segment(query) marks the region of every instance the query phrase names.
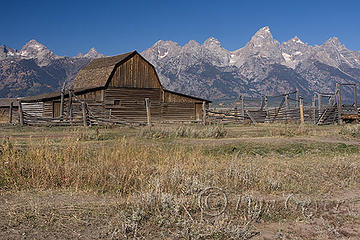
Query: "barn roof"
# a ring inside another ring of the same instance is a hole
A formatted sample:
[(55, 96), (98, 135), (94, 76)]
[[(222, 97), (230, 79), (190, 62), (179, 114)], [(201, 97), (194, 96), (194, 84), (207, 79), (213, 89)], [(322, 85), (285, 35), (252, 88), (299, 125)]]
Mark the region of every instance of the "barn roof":
[(100, 58), (92, 60), (88, 65), (81, 69), (74, 80), (74, 89), (104, 87), (106, 84), (111, 74), (114, 70), (115, 66), (119, 64), (119, 65), (123, 63), (137, 53), (136, 51), (132, 51), (127, 53), (115, 56), (109, 57)]
[[(54, 91), (52, 92), (43, 94), (32, 96), (21, 98), (21, 101), (24, 102), (34, 102), (51, 100), (60, 99), (61, 97), (61, 92), (59, 91)], [(74, 90), (74, 94), (77, 95), (77, 94), (81, 94), (92, 91), (102, 89), (100, 88), (80, 88), (82, 89), (78, 89)], [(69, 93), (67, 90), (64, 94), (64, 97), (67, 98), (69, 97)]]
[(164, 91), (169, 93), (185, 97), (190, 98), (201, 101), (205, 101), (211, 103), (212, 101), (198, 97), (193, 96), (184, 94), (183, 93), (175, 92), (170, 90), (164, 89)]
[(18, 106), (18, 103), (16, 98), (0, 98), (0, 108), (4, 108), (5, 106), (5, 108), (10, 107), (10, 103), (13, 102), (13, 106), (16, 107)]

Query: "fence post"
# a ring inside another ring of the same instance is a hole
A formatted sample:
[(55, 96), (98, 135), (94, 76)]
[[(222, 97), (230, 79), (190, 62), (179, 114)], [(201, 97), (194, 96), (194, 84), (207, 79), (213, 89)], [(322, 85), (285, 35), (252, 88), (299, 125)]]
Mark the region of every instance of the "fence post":
[(235, 122), (238, 121), (239, 118), (238, 109), (235, 105), (234, 109), (235, 121)]
[(265, 97), (263, 96), (261, 96), (261, 103), (260, 110), (263, 110), (264, 109), (265, 101)]
[(355, 83), (354, 88), (354, 103), (356, 111), (357, 113), (358, 109), (358, 108), (357, 104), (358, 106), (357, 101), (357, 86)]
[(82, 102), (81, 104), (82, 108), (83, 122), (83, 126), (86, 127), (87, 125), (87, 119), (86, 106), (85, 102)]
[(265, 108), (264, 106), (266, 113), (266, 117), (267, 121), (269, 121), (269, 117), (268, 102), (268, 96), (265, 96)]
[(69, 107), (68, 112), (68, 116), (70, 121), (72, 121), (72, 114), (73, 116), (72, 109), (72, 97), (73, 93), (72, 95), (72, 90), (69, 90), (69, 104), (68, 109)]
[(299, 91), (300, 90), (296, 89), (296, 107), (299, 107), (300, 103), (300, 98)]
[(203, 101), (202, 106), (202, 110), (203, 114), (202, 121), (205, 126), (206, 122), (206, 105), (205, 101)]
[(241, 94), (240, 96), (241, 100), (241, 117), (243, 121), (245, 120), (245, 116), (244, 103), (244, 98)]
[(341, 94), (341, 85), (337, 83), (336, 86), (336, 100), (337, 104), (338, 116), (338, 123), (341, 124), (342, 124), (341, 114), (342, 112)]
[(320, 118), (322, 113), (321, 111), (322, 107), (322, 94), (318, 93), (318, 112), (319, 110), (318, 115), (319, 119)]
[(316, 124), (316, 104), (315, 106), (316, 102), (315, 104), (316, 98), (315, 94), (314, 94), (312, 99), (312, 103), (313, 117), (313, 123)]
[(300, 118), (301, 124), (304, 124), (304, 109), (303, 102), (303, 98), (299, 98), (300, 103), (299, 101), (300, 107)]
[(19, 104), (18, 108), (19, 118), (20, 126), (24, 126), (24, 120), (21, 101), (22, 100), (18, 99), (18, 106)]
[(289, 115), (288, 117), (289, 111), (289, 94), (286, 94), (285, 96), (285, 100), (286, 112), (285, 117), (286, 115), (286, 120), (288, 123), (289, 119)]
[(64, 110), (64, 91), (65, 91), (63, 87), (61, 90), (61, 96), (60, 111), (60, 119), (63, 120)]
[(12, 121), (13, 107), (13, 103), (11, 100), (9, 108), (9, 122), (11, 125)]
[(150, 104), (150, 100), (149, 98), (145, 98), (146, 111), (147, 115), (147, 124), (150, 129), (151, 127), (151, 119)]

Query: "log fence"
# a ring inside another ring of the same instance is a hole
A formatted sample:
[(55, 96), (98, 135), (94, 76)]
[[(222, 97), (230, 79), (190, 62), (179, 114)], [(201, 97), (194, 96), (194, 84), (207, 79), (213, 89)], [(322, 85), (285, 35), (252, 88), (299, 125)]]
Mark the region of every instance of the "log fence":
[[(337, 104), (334, 100), (336, 96), (335, 94), (317, 94), (317, 99), (313, 98), (311, 102), (305, 102), (303, 98), (299, 95), (298, 91), (295, 91), (276, 96), (261, 96), (261, 98), (245, 98), (244, 96), (240, 96), (240, 114), (237, 108), (225, 108), (220, 110), (212, 109), (207, 110), (206, 114), (209, 122), (218, 123), (234, 123), (238, 124), (249, 123), (269, 123), (282, 122), (309, 123), (313, 123), (319, 125), (333, 124), (338, 122), (338, 109)], [(324, 97), (328, 97), (329, 101), (325, 104), (323, 100)], [(273, 103), (269, 103), (271, 99)], [(258, 106), (256, 106), (256, 102), (258, 102)], [(318, 103), (316, 106), (316, 99)]]
[[(202, 115), (195, 121), (191, 121), (204, 124), (211, 123), (233, 123), (237, 124), (256, 123), (272, 123), (281, 122), (285, 123), (292, 122), (304, 124), (305, 123), (311, 123), (319, 125), (338, 123), (342, 122), (344, 114), (359, 116), (356, 99), (354, 105), (344, 105), (341, 101), (341, 85), (338, 85), (334, 93), (315, 93), (309, 103), (300, 96), (298, 91), (287, 93), (276, 96), (261, 96), (261, 98), (247, 98), (243, 96), (239, 96), (239, 107), (217, 109), (207, 108), (204, 101), (202, 105)], [(136, 120), (135, 116), (126, 119), (121, 117), (116, 106), (112, 108), (99, 102), (82, 99), (75, 95), (73, 91), (69, 91), (70, 98), (66, 101), (64, 99), (65, 90), (61, 90), (61, 97), (60, 109), (58, 117), (44, 116), (43, 112), (46, 107), (43, 102), (31, 103), (22, 102), (19, 98), (17, 114), (13, 107), (12, 101), (9, 107), (9, 123), (18, 122), (21, 126), (26, 125), (72, 126), (80, 125), (84, 126), (101, 125), (146, 125), (151, 126), (153, 117), (157, 121), (164, 114), (167, 108), (172, 106), (169, 104), (159, 104), (156, 100), (152, 103), (149, 98), (144, 98), (143, 107), (140, 102), (137, 109), (138, 115), (144, 116), (144, 120)], [(180, 122), (184, 119), (176, 118), (179, 114), (172, 118), (172, 122)], [(354, 84), (354, 92), (355, 98), (357, 89)]]

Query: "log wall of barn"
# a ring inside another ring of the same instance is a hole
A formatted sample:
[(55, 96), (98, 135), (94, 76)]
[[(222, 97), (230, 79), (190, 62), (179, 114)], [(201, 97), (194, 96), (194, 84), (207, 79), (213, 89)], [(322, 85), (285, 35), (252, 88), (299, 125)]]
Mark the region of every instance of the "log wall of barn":
[(38, 117), (42, 117), (43, 115), (43, 102), (36, 102), (32, 103), (21, 103), (23, 112), (26, 113), (30, 114), (30, 115)]
[(165, 91), (164, 92), (164, 102), (167, 103), (201, 103), (203, 102), (200, 100), (178, 94)]
[(104, 91), (105, 90), (97, 90), (95, 91), (88, 92), (86, 93), (78, 94), (78, 96), (77, 97), (82, 100), (93, 101), (103, 101)]
[[(169, 121), (187, 121), (200, 120), (202, 116), (202, 101), (191, 98), (188, 103), (183, 95), (178, 98), (173, 97), (171, 102), (163, 102), (164, 99), (163, 90), (159, 88), (118, 88), (110, 87), (104, 90), (99, 90), (81, 94), (77, 94), (73, 99), (73, 115), (81, 115), (81, 106), (78, 100), (82, 101), (85, 100), (92, 114), (94, 115), (108, 118), (115, 117), (132, 122), (146, 122), (147, 117), (145, 103), (145, 98), (150, 98), (150, 103), (151, 119), (155, 122), (171, 120)], [(43, 102), (43, 117), (53, 117), (53, 111), (54, 103), (59, 105), (61, 100), (57, 99)], [(64, 116), (67, 116), (68, 110), (69, 98), (64, 98)]]
[(144, 98), (149, 98), (151, 103), (150, 106), (151, 116), (154, 121), (160, 120), (161, 116), (161, 89), (146, 89), (124, 88), (109, 88), (105, 90), (104, 99), (104, 105), (105, 109), (111, 109), (111, 114), (115, 116), (120, 117), (126, 120), (133, 121), (137, 121), (146, 122), (146, 110)]
[[(54, 103), (56, 103), (60, 104), (60, 100), (53, 100), (49, 101), (44, 101), (43, 106), (43, 117), (48, 117), (52, 118), (53, 116), (53, 109)], [(64, 114), (66, 117), (66, 115), (68, 111), (68, 98), (65, 98), (64, 103)]]
[(146, 122), (146, 115), (145, 98), (150, 98), (150, 108), (152, 121), (175, 120), (180, 120), (184, 121), (189, 120), (196, 120), (195, 107), (195, 103), (176, 102), (168, 103), (162, 103), (162, 89), (145, 89), (123, 88), (107, 88), (104, 93), (104, 107), (109, 112), (111, 108), (111, 115), (122, 118), (129, 121), (142, 122)]
[(113, 76), (109, 83), (109, 87), (115, 87), (136, 88), (156, 88), (160, 89), (162, 88), (157, 76), (155, 69), (148, 63), (138, 55), (136, 55), (119, 66), (115, 71)]

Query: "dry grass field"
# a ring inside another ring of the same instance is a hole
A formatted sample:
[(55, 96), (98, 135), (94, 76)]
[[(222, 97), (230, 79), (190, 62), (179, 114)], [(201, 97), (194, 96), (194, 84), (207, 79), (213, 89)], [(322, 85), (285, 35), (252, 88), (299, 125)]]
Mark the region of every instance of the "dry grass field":
[(360, 239), (360, 125), (335, 126), (321, 126), (286, 124), (259, 124), (242, 126), (160, 125), (151, 129), (134, 127), (17, 127), (2, 124), (0, 134), (0, 239)]
[(3, 110), (0, 109), (0, 124), (3, 123), (5, 123), (9, 121), (9, 117), (7, 112)]

